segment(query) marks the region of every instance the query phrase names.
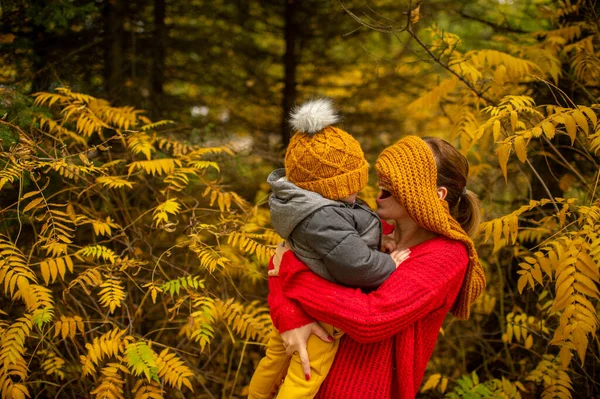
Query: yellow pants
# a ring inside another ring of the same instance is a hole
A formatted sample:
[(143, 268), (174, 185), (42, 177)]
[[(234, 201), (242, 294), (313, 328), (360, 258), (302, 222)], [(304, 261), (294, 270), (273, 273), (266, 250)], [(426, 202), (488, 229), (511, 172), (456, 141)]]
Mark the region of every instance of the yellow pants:
[(277, 396), (282, 399), (310, 399), (315, 396), (326, 377), (332, 365), (343, 332), (330, 325), (321, 323), (322, 326), (334, 340), (330, 343), (323, 341), (314, 334), (309, 337), (307, 344), (307, 349), (310, 361), (311, 373), (311, 379), (307, 381), (304, 374), (300, 358), (297, 352), (291, 357), (287, 355), (280, 334), (274, 328), (269, 338), (265, 357), (262, 358), (251, 380), (249, 388), (249, 399), (270, 399)]

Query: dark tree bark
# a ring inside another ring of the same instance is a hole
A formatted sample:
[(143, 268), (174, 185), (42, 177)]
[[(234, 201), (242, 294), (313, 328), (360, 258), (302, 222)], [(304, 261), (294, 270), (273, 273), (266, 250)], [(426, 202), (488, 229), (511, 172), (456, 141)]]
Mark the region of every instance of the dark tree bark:
[(297, 44), (299, 32), (298, 26), (296, 21), (297, 17), (297, 0), (286, 0), (284, 16), (285, 20), (284, 37), (286, 45), (286, 49), (283, 60), (284, 66), (284, 83), (282, 103), (282, 118), (281, 129), (282, 145), (287, 146), (290, 140), (291, 128), (288, 122), (289, 114), (294, 105), (297, 96), (296, 81), (296, 74), (298, 59), (297, 48)]
[(31, 89), (31, 92), (48, 91), (50, 88), (52, 81), (52, 69), (47, 67), (51, 62), (50, 58), (51, 44), (44, 26), (35, 24), (34, 23), (32, 31), (33, 50), (32, 59), (32, 69), (33, 77)]
[(165, 70), (165, 66), (167, 43), (167, 31), (165, 23), (166, 11), (166, 7), (165, 0), (154, 0), (154, 21), (152, 65), (151, 80), (151, 93), (152, 115), (156, 116), (160, 114), (160, 107), (164, 92)]
[(105, 89), (110, 100), (117, 99), (123, 87), (124, 47), (123, 39), (124, 29), (124, 14), (125, 8), (122, 0), (106, 0), (103, 12), (105, 42), (104, 46), (105, 52), (105, 62), (104, 66), (105, 84)]

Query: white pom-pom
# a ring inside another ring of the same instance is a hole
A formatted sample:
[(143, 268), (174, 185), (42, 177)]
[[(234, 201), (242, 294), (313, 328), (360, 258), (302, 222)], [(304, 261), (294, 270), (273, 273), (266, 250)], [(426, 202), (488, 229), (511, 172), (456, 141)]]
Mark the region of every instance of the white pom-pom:
[(290, 116), (290, 123), (294, 130), (302, 133), (313, 134), (321, 130), (338, 122), (339, 121), (339, 117), (330, 99), (321, 98), (321, 99), (312, 100), (305, 103), (300, 106), (293, 109)]

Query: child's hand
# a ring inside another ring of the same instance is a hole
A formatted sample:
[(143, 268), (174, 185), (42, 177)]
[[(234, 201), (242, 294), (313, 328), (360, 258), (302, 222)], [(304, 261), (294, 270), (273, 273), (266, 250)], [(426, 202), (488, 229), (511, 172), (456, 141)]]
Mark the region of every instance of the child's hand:
[(396, 249), (396, 244), (395, 240), (391, 237), (387, 235), (383, 235), (382, 238), (382, 243), (381, 247), (383, 252), (392, 254), (391, 253)]
[(394, 250), (390, 255), (398, 267), (399, 265), (409, 257), (410, 253), (410, 249), (406, 249), (402, 250)]
[(292, 249), (288, 242), (286, 241), (283, 242), (277, 246), (273, 260), (274, 269), (268, 271), (268, 275), (271, 276), (278, 276), (281, 262), (283, 256), (287, 251)]

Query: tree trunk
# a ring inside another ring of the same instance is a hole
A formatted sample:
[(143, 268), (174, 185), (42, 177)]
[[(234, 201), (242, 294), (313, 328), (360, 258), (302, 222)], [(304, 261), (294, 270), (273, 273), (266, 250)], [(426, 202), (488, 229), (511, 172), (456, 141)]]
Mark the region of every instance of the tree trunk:
[(41, 25), (34, 24), (32, 30), (33, 47), (32, 62), (32, 71), (34, 75), (32, 81), (31, 92), (49, 91), (52, 80), (52, 71), (48, 66), (51, 61), (50, 58), (50, 49), (51, 47), (45, 27)]
[(165, 23), (166, 11), (166, 7), (165, 0), (154, 0), (154, 15), (153, 52), (153, 58), (151, 78), (151, 102), (152, 106), (151, 111), (153, 116), (160, 115), (160, 108), (164, 92), (165, 68), (167, 31)]
[(296, 72), (298, 59), (298, 55), (296, 50), (298, 35), (298, 27), (296, 23), (297, 0), (286, 0), (285, 13), (285, 26), (284, 37), (286, 45), (286, 49), (283, 60), (284, 66), (284, 83), (282, 105), (281, 137), (283, 146), (287, 146), (290, 140), (291, 128), (288, 122), (289, 114), (294, 105), (297, 95), (296, 84)]
[(124, 24), (124, 11), (123, 0), (106, 0), (103, 12), (105, 42), (104, 46), (105, 52), (105, 62), (104, 66), (105, 84), (105, 89), (109, 99), (113, 101), (117, 99), (124, 85), (123, 78), (124, 47), (123, 42)]

